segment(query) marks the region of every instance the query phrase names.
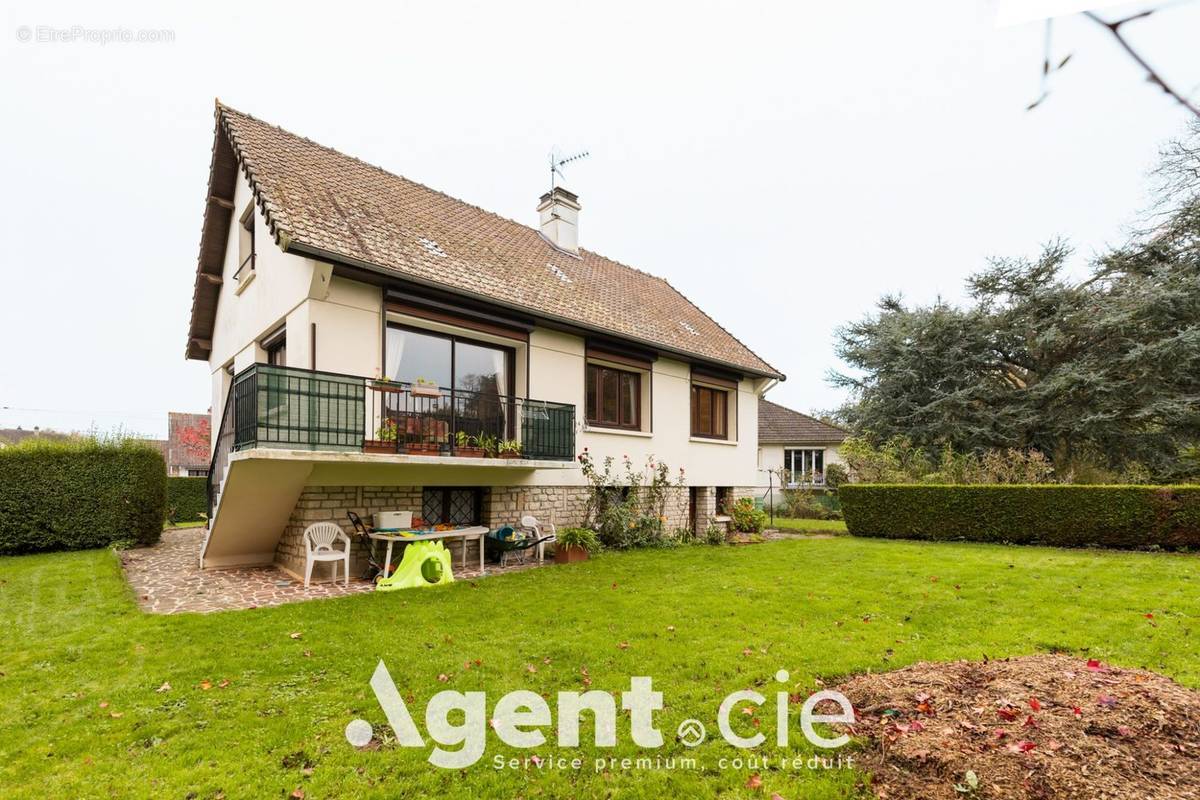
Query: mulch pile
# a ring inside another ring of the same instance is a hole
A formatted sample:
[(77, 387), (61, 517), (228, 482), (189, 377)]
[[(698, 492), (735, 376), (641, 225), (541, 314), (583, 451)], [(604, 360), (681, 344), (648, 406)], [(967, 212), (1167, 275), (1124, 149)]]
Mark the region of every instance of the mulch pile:
[(837, 688), (850, 699), (859, 718), (847, 732), (866, 744), (856, 765), (874, 774), (871, 789), (887, 800), (1000, 798), (1177, 799), (1200, 798), (1200, 694), (1150, 671), (1118, 669), (1099, 662), (1052, 655), (983, 662), (922, 663), (891, 672), (856, 677)]

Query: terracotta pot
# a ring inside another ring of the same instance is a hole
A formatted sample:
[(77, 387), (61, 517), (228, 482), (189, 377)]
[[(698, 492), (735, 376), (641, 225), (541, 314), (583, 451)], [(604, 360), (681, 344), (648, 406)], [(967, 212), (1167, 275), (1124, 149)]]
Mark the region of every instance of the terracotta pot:
[(363, 453), (378, 453), (383, 454), (396, 453), (397, 449), (396, 442), (392, 441), (376, 440), (363, 440)]
[(410, 454), (429, 455), (438, 455), (442, 452), (439, 444), (419, 443), (406, 444), (406, 452)]
[(510, 459), (518, 459), (522, 458), (522, 453), (503, 452), (505, 453), (498, 453), (497, 457), (501, 458)]
[(412, 384), (410, 387), (410, 393), (415, 397), (441, 397), (441, 392), (439, 386), (424, 384)]
[(484, 450), (480, 447), (469, 447), (455, 447), (454, 452), (455, 456), (462, 457), (473, 457), (478, 458), (484, 456)]
[(573, 563), (588, 560), (589, 554), (587, 550), (579, 546), (565, 546), (556, 545), (555, 554), (555, 561), (560, 564)]

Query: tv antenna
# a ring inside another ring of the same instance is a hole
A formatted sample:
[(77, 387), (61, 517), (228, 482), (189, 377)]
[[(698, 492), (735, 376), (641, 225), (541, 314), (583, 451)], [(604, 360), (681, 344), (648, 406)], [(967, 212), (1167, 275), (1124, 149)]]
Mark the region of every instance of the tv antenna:
[(551, 177), (551, 190), (555, 189), (555, 178), (556, 174), (560, 178), (565, 177), (562, 168), (566, 165), (581, 160), (589, 156), (589, 151), (582, 151), (570, 156), (563, 157), (556, 148), (551, 150), (549, 157)]

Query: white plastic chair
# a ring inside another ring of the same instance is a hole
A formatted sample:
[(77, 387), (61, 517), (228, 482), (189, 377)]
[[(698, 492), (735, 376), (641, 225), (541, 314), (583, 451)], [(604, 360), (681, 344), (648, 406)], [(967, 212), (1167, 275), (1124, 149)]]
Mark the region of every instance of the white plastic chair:
[[(538, 550), (538, 559), (541, 563), (544, 559), (544, 548), (547, 543), (551, 543), (556, 541), (556, 528), (553, 522), (553, 515), (551, 512), (551, 521), (543, 526), (535, 516), (531, 515), (525, 515), (521, 517), (520, 525), (523, 529), (527, 529), (531, 531), (536, 539), (541, 540), (537, 546)], [(548, 533), (543, 533), (543, 528), (547, 529)]]
[[(304, 533), (306, 551), (305, 588), (309, 588), (314, 562), (333, 562), (333, 583), (337, 581), (338, 561), (344, 562), (345, 568), (344, 584), (348, 585), (352, 545), (350, 539), (338, 525), (332, 522), (317, 522), (307, 527)], [(344, 543), (344, 549), (336, 549), (333, 544), (340, 540)]]

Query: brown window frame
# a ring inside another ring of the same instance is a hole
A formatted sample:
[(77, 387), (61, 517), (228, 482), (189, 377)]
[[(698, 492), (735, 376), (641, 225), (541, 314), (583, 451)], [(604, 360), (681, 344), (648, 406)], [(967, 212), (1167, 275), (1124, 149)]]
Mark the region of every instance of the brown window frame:
[[(642, 412), (642, 372), (621, 369), (604, 364), (589, 363), (585, 367), (585, 416), (587, 424), (591, 427), (627, 430), (641, 430)], [(609, 420), (602, 418), (603, 404), (603, 381), (606, 374), (614, 374), (617, 384), (616, 420)], [(626, 419), (622, 401), (625, 380), (632, 380), (634, 404), (632, 409), (633, 419)], [(589, 396), (590, 391), (595, 393)]]
[[(690, 404), (691, 436), (717, 440), (729, 440), (729, 409), (731, 390), (702, 384), (693, 383), (691, 387)], [(702, 402), (701, 398), (706, 396), (709, 407), (710, 430), (700, 430), (699, 410)], [(723, 400), (722, 413), (718, 414), (716, 399), (719, 395)], [(716, 424), (717, 420), (720, 420), (719, 433)]]

